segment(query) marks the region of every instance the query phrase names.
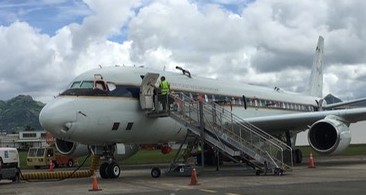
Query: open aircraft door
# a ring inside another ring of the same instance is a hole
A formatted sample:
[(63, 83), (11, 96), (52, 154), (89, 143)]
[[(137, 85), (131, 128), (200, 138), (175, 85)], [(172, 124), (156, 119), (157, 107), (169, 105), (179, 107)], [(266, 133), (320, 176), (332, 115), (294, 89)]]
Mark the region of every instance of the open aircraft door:
[(155, 85), (159, 77), (159, 74), (155, 73), (147, 73), (144, 77), (141, 84), (140, 89), (140, 104), (142, 109), (145, 110), (152, 110), (154, 107), (154, 100), (153, 102), (154, 97), (154, 93)]

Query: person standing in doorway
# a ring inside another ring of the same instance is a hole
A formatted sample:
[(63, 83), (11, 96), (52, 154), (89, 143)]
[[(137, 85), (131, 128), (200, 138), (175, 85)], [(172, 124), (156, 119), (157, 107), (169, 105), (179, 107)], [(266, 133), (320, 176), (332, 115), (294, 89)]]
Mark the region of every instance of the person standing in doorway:
[(168, 103), (168, 95), (170, 91), (170, 85), (169, 83), (163, 75), (161, 78), (161, 82), (159, 86), (160, 88), (161, 95), (160, 96), (160, 102), (161, 102), (163, 107), (163, 111), (168, 111), (166, 110)]

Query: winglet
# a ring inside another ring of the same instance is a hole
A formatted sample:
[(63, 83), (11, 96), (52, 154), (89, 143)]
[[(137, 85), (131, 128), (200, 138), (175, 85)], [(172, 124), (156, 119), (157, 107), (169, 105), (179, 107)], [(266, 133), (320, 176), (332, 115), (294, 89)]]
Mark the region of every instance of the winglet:
[(324, 42), (324, 38), (321, 36), (319, 36), (314, 58), (312, 67), (312, 71), (310, 76), (310, 80), (309, 87), (308, 95), (319, 97), (322, 97), (323, 85), (323, 58)]

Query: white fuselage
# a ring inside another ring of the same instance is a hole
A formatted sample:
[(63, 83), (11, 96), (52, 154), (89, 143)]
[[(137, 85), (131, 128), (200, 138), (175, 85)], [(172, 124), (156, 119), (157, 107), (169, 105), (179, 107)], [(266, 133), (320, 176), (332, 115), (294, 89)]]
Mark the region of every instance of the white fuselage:
[[(143, 75), (147, 73), (156, 73), (166, 77), (171, 86), (171, 92), (182, 92), (194, 98), (199, 94), (204, 95), (204, 101), (221, 101), (230, 110), (243, 119), (247, 118), (313, 111), (319, 98), (307, 96), (300, 94), (288, 93), (270, 88), (260, 87), (241, 83), (222, 81), (197, 77), (189, 77), (180, 73), (164, 72), (137, 67), (109, 67), (89, 71), (80, 75), (73, 80), (71, 87), (46, 105), (41, 112), (40, 119), (42, 126), (56, 138), (92, 145), (101, 145), (117, 143), (139, 143), (144, 144), (180, 141), (186, 136), (186, 128), (168, 117), (162, 118), (148, 118), (140, 107), (138, 95)], [(104, 81), (116, 88), (109, 86), (109, 90), (103, 94), (95, 95), (92, 88), (74, 87), (87, 81), (94, 81), (97, 74), (102, 76)]]

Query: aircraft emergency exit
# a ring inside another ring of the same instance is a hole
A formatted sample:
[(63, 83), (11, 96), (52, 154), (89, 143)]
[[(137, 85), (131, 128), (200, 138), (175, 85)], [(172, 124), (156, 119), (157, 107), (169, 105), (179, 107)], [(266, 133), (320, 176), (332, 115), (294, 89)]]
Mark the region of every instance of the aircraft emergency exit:
[[(119, 176), (121, 170), (115, 160), (121, 154), (125, 159), (136, 153), (139, 144), (161, 144), (183, 141), (187, 133), (187, 129), (183, 125), (168, 117), (151, 118), (146, 116), (146, 110), (154, 109), (154, 90), (158, 85), (157, 81), (161, 76), (165, 76), (169, 82), (172, 93), (181, 93), (195, 100), (199, 95), (207, 102), (221, 104), (238, 116), (270, 134), (280, 138), (290, 146), (294, 147), (297, 133), (309, 129), (308, 140), (312, 148), (319, 153), (332, 154), (341, 152), (350, 145), (351, 138), (349, 124), (366, 119), (366, 108), (335, 110), (326, 110), (333, 105), (327, 105), (322, 96), (323, 76), (322, 72), (324, 39), (319, 36), (308, 92), (304, 94), (290, 93), (277, 88), (267, 88), (248, 84), (210, 79), (199, 77), (180, 67), (178, 72), (172, 72), (160, 71), (142, 67), (129, 67), (121, 66), (101, 68), (88, 71), (76, 77), (65, 91), (60, 94), (43, 108), (39, 117), (42, 126), (56, 138), (56, 146), (61, 153), (76, 155), (84, 153), (90, 150), (105, 156), (108, 161), (101, 165), (100, 171), (103, 178), (114, 178)], [(297, 161), (301, 161), (301, 154), (300, 150), (295, 150), (294, 157)]]

